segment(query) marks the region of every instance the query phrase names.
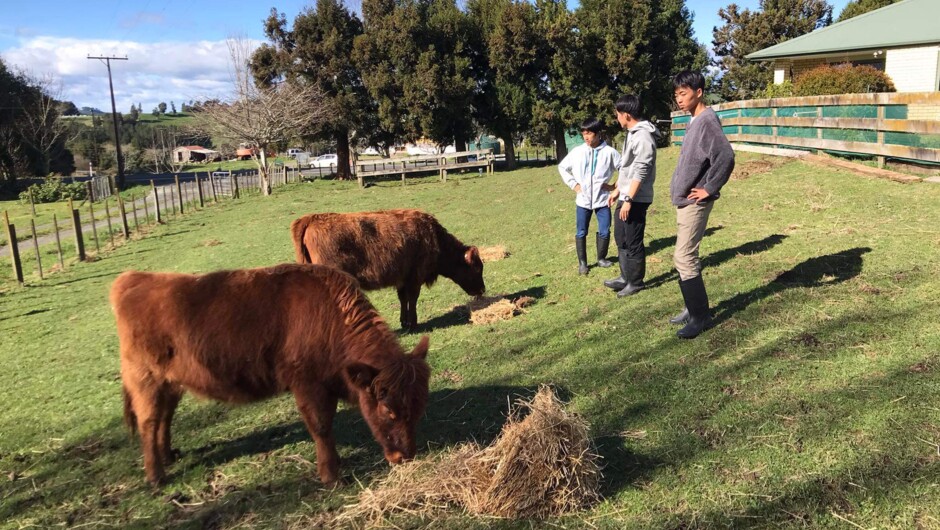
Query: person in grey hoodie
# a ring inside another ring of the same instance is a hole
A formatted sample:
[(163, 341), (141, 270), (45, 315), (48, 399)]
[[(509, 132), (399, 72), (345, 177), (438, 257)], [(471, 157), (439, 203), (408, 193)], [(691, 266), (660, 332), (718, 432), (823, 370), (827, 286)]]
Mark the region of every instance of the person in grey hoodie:
[(586, 246), (586, 238), (592, 213), (597, 216), (598, 230), (596, 241), (597, 247), (597, 265), (601, 267), (609, 267), (613, 264), (606, 259), (610, 238), (611, 215), (608, 200), (609, 194), (613, 187), (608, 181), (619, 166), (621, 155), (604, 141), (602, 135), (604, 124), (594, 117), (584, 120), (581, 124), (581, 133), (585, 143), (572, 149), (559, 165), (558, 169), (564, 183), (576, 193), (576, 235), (575, 239), (580, 275), (588, 274)]
[(682, 71), (674, 77), (674, 96), (679, 109), (691, 113), (691, 119), (685, 131), (677, 165), (670, 184), (671, 199), (677, 210), (677, 237), (674, 260), (679, 276), (680, 288), (686, 308), (669, 322), (686, 325), (677, 332), (678, 337), (690, 339), (697, 336), (711, 325), (709, 302), (702, 275), (699, 247), (715, 202), (719, 199), (722, 186), (727, 182), (734, 167), (734, 152), (723, 132), (721, 124), (715, 112), (704, 104), (705, 77), (699, 72)]
[(661, 136), (655, 126), (643, 117), (639, 98), (634, 95), (625, 95), (618, 99), (615, 106), (618, 123), (627, 131), (622, 149), (617, 188), (611, 194), (609, 202), (616, 205), (612, 213), (614, 220), (614, 235), (618, 250), (620, 277), (604, 281), (604, 285), (617, 291), (618, 298), (632, 295), (645, 288), (646, 255), (644, 241), (647, 212), (653, 200), (653, 188), (656, 176), (656, 141)]

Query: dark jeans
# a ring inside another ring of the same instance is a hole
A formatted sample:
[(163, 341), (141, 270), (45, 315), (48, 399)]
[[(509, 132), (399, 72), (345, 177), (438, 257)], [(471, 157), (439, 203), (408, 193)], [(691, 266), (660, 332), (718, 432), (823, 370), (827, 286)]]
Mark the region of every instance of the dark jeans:
[(645, 259), (646, 255), (644, 242), (646, 219), (650, 203), (632, 203), (626, 222), (620, 220), (619, 215), (623, 202), (618, 200), (615, 209), (612, 213), (614, 220), (614, 237), (618, 248), (626, 251), (628, 257), (632, 259)]
[(611, 212), (610, 208), (606, 206), (592, 210), (576, 206), (576, 238), (583, 238), (587, 236), (592, 213), (596, 214), (598, 223), (598, 232), (601, 237), (610, 238)]

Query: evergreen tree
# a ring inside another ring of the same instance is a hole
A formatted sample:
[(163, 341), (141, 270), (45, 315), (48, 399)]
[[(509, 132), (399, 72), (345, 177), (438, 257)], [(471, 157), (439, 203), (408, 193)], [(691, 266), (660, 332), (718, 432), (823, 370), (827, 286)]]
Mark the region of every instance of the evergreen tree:
[(860, 15), (898, 2), (900, 0), (852, 0), (844, 7), (838, 18), (837, 22), (841, 22)]

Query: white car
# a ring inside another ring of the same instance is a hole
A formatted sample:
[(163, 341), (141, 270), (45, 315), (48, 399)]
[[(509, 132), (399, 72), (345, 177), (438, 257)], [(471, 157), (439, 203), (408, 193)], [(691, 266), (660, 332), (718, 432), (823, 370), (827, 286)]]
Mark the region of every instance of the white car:
[(299, 153), (303, 152), (303, 150), (299, 148), (289, 148), (287, 151), (287, 156), (290, 158), (296, 158), (296, 157)]
[(315, 158), (310, 161), (310, 168), (336, 168), (338, 165), (338, 154), (325, 154), (327, 155), (322, 155)]

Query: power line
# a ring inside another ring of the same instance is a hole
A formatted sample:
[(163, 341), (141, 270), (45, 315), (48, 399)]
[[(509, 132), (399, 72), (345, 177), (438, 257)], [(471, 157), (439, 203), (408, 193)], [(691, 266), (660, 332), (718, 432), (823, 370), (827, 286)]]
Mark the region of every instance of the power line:
[(89, 54), (88, 59), (97, 59), (107, 66), (109, 81), (109, 85), (112, 109), (112, 113), (115, 135), (115, 141), (118, 171), (117, 178), (114, 188), (116, 193), (124, 188), (124, 167), (121, 149), (120, 129), (119, 128), (114, 95), (110, 61), (113, 60), (129, 60), (126, 56), (122, 57), (100, 56), (90, 56)]

